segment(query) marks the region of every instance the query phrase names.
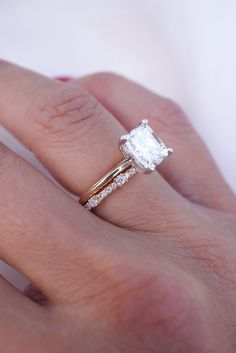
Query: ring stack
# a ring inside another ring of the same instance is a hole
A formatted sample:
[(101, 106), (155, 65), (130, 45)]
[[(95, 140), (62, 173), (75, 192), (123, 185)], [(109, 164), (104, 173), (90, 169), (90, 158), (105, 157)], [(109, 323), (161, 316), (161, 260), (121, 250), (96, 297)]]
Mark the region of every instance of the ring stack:
[(91, 188), (91, 189), (80, 197), (80, 202), (86, 209), (91, 210), (97, 206), (107, 198), (112, 193), (127, 183), (132, 176), (139, 172), (145, 174), (155, 171), (157, 166), (173, 152), (173, 148), (167, 148), (162, 141), (153, 131), (148, 124), (148, 120), (141, 120), (141, 123), (129, 133), (120, 137), (120, 149), (124, 157), (124, 159), (95, 184)]

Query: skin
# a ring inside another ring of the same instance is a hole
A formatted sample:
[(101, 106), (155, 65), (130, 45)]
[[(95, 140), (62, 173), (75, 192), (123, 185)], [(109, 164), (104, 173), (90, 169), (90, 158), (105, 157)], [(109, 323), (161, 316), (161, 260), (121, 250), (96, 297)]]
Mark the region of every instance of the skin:
[[(235, 196), (224, 181), (206, 147), (188, 121), (181, 109), (174, 103), (153, 93), (126, 79), (112, 74), (98, 74), (67, 82), (52, 80), (0, 60), (0, 123), (19, 139), (27, 148), (31, 150), (57, 180), (57, 184), (45, 177), (1, 143), (0, 148), (0, 257), (26, 276), (33, 286), (22, 294), (4, 279), (0, 277), (0, 352), (9, 353), (56, 352), (127, 353), (196, 353), (234, 353), (236, 349), (236, 205)], [(148, 118), (151, 126), (175, 152), (159, 167), (159, 172), (146, 176), (140, 174), (101, 204), (93, 213), (86, 211), (65, 190), (79, 196), (121, 159), (118, 146), (119, 137), (132, 128), (144, 117)]]

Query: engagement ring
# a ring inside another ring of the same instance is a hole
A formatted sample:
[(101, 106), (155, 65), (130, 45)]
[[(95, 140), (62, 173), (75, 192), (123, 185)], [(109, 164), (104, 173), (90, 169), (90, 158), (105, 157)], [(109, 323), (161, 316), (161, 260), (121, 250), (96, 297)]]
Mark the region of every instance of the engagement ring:
[(148, 124), (148, 120), (145, 119), (140, 122), (138, 126), (125, 135), (121, 136), (120, 141), (120, 150), (125, 158), (95, 184), (84, 194), (80, 198), (80, 203), (85, 206), (86, 209), (90, 210), (98, 205), (117, 189), (121, 187), (128, 182), (130, 178), (138, 172), (145, 174), (155, 171), (157, 166), (173, 152), (173, 148), (167, 148), (160, 138), (155, 134)]

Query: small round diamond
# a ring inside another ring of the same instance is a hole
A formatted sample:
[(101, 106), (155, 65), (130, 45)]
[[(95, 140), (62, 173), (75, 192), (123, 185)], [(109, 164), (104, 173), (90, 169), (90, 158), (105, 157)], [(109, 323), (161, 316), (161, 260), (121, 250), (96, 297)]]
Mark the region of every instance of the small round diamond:
[(136, 174), (137, 170), (133, 167), (132, 167), (124, 174), (126, 174), (128, 178), (129, 178), (135, 174)]
[(130, 174), (133, 175), (137, 173), (137, 169), (133, 167), (130, 169)]
[(99, 203), (99, 199), (98, 196), (94, 195), (96, 196), (91, 197), (91, 200), (90, 198), (89, 202), (92, 207), (96, 207)]
[(131, 175), (128, 170), (124, 175), (127, 181), (129, 179)]
[(107, 186), (105, 190), (107, 193), (107, 195), (111, 193), (113, 192), (111, 191), (113, 191), (111, 186), (109, 184), (108, 188)]
[(127, 176), (126, 178), (125, 174), (122, 174), (118, 175), (115, 179), (116, 183), (119, 187), (123, 186), (126, 182), (127, 180)]
[(89, 201), (84, 205), (85, 209), (86, 209), (90, 211), (92, 208), (92, 207)]
[(117, 187), (117, 185), (114, 181), (110, 186), (113, 192)]
[(107, 190), (105, 188), (104, 190), (100, 192), (99, 197), (103, 200), (108, 194)]

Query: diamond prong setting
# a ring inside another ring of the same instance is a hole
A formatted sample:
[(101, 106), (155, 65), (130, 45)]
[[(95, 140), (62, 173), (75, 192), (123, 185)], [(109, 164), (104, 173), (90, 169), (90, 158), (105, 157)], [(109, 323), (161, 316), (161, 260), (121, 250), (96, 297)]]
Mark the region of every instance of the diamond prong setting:
[(171, 154), (173, 153), (173, 148), (167, 148), (160, 138), (153, 131), (148, 124), (148, 119), (143, 119), (130, 133), (123, 136), (120, 143), (120, 148), (123, 154), (127, 158), (131, 158), (133, 165), (137, 168), (139, 172), (144, 173), (150, 173), (154, 171), (159, 164)]
[(142, 125), (147, 126), (149, 121), (147, 120), (149, 119), (142, 119), (142, 122), (141, 120), (140, 125)]
[(123, 142), (127, 141), (128, 136), (126, 135), (122, 135), (120, 139), (121, 142)]
[(91, 210), (97, 206), (112, 193), (125, 185), (133, 175), (138, 172), (145, 173), (150, 173), (156, 170), (157, 166), (164, 161), (167, 157), (173, 153), (173, 148), (167, 148), (163, 142), (154, 132), (150, 127), (147, 119), (143, 119), (134, 129), (120, 138), (120, 149), (125, 158), (125, 159), (114, 167), (94, 185), (91, 188), (88, 192), (81, 196), (80, 202), (87, 210)]

